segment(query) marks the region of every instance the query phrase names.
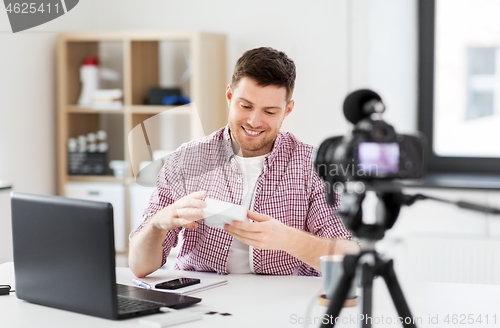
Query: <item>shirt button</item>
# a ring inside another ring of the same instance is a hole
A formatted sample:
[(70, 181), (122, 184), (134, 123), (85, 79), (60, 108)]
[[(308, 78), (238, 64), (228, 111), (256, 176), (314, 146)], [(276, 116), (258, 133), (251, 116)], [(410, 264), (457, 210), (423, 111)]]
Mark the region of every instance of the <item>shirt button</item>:
[(242, 179), (240, 178), (239, 177), (236, 181), (239, 183), (242, 183)]
[(229, 246), (224, 246), (224, 250), (227, 250), (225, 251), (229, 250)]

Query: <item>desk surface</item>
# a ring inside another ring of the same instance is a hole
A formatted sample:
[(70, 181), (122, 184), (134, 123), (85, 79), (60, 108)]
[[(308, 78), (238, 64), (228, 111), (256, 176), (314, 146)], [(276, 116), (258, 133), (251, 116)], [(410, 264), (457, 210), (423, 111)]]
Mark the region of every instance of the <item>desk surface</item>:
[[(201, 303), (181, 311), (199, 311), (204, 313), (210, 311), (231, 313), (231, 316), (211, 315), (204, 315), (203, 320), (184, 324), (178, 327), (278, 327), (304, 327), (304, 322), (312, 322), (308, 327), (318, 327), (327, 308), (318, 305), (317, 295), (323, 293), (322, 278), (307, 277), (244, 275), (235, 274), (223, 276), (229, 280), (227, 285), (193, 294), (203, 299)], [(500, 286), (434, 283), (405, 284), (404, 290), (414, 317), (421, 318), (421, 323), (417, 327), (495, 327), (500, 325)], [(3, 320), (1, 327), (98, 327), (146, 327), (138, 324), (138, 318), (119, 321), (113, 321), (32, 304), (18, 299), (12, 294), (8, 296), (0, 296), (0, 314)], [(382, 280), (377, 278), (374, 285), (374, 313), (372, 317), (375, 327), (402, 327), (395, 323), (398, 317)], [(336, 327), (361, 327), (360, 317), (361, 305), (350, 308), (344, 308), (341, 313), (341, 323)], [(0, 284), (9, 284), (15, 288), (13, 263), (0, 264)], [(134, 276), (128, 268), (117, 268), (117, 282), (131, 285), (131, 280)], [(178, 276), (179, 271), (160, 270), (144, 280), (151, 281)], [(186, 272), (185, 276), (198, 277), (221, 277), (214, 274), (191, 272)], [(466, 324), (471, 319), (475, 320), (473, 324)], [(310, 314), (305, 314), (310, 304)], [(445, 320), (449, 313), (449, 325)]]

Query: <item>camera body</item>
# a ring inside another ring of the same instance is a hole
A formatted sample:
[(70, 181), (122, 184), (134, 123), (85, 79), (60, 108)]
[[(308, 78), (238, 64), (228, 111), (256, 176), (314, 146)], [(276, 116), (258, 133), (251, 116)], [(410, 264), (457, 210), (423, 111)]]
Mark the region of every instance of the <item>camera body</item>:
[(392, 126), (383, 121), (376, 121), (365, 119), (357, 124), (351, 135), (344, 137), (333, 137), (323, 142), (318, 151), (316, 158), (316, 168), (321, 177), (325, 179), (329, 176), (334, 177), (333, 181), (345, 182), (350, 180), (357, 181), (364, 181), (398, 179), (415, 179), (422, 178), (425, 172), (424, 153), (424, 144), (421, 137), (397, 134)]
[(423, 178), (425, 174), (426, 141), (423, 135), (415, 136), (396, 133), (394, 127), (382, 120), (381, 115), (385, 108), (379, 96), (371, 90), (358, 90), (347, 97), (344, 103), (344, 111), (346, 118), (354, 124), (352, 132), (348, 135), (329, 138), (321, 144), (316, 154), (315, 167), (319, 175), (326, 183), (329, 203), (334, 204), (336, 199), (333, 194), (337, 185), (360, 181), (372, 185), (397, 179), (416, 179)]

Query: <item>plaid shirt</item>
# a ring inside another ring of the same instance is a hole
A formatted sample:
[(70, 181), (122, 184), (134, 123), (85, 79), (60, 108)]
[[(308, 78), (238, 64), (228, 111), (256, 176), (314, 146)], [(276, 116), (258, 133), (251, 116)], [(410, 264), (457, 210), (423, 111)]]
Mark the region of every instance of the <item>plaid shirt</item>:
[[(272, 152), (265, 158), (263, 170), (256, 183), (253, 211), (271, 216), (289, 226), (306, 231), (321, 237), (350, 239), (351, 235), (335, 212), (336, 207), (327, 204), (324, 184), (313, 168), (311, 159), (313, 147), (300, 142), (291, 134), (280, 132), (275, 140)], [(151, 197), (149, 205), (144, 214), (144, 222), (137, 228), (136, 232), (140, 230), (156, 212), (189, 194), (201, 190), (207, 190), (207, 197), (241, 205), (244, 183), (244, 177), (238, 167), (231, 144), (229, 130), (227, 126), (206, 137), (186, 143), (166, 158), (165, 164), (157, 177), (156, 188)], [(202, 221), (197, 229), (178, 228), (168, 232), (163, 245), (163, 265), (172, 247), (176, 246), (180, 235), (183, 243), (174, 268), (183, 270), (216, 272), (222, 274), (227, 274), (227, 260), (233, 237), (223, 230), (206, 226)], [(255, 273), (279, 275), (310, 275), (319, 276), (320, 272), (284, 251), (255, 249), (250, 248), (253, 253), (253, 266)]]

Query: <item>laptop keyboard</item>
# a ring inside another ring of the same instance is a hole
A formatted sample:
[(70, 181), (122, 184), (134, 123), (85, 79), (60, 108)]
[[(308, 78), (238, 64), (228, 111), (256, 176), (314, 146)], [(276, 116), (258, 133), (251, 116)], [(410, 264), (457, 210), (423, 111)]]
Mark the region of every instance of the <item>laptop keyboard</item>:
[(162, 303), (145, 300), (131, 298), (124, 296), (118, 295), (118, 314), (124, 314), (151, 310), (158, 309), (165, 305)]

